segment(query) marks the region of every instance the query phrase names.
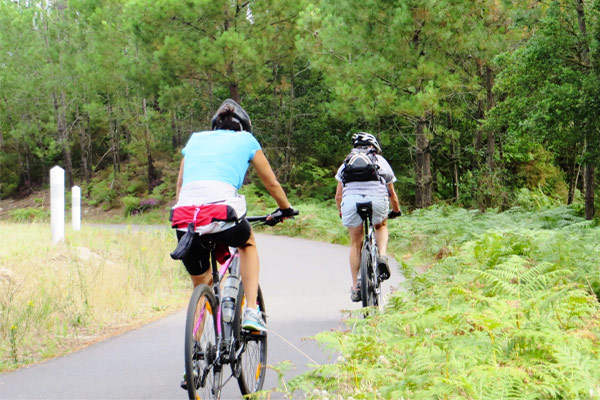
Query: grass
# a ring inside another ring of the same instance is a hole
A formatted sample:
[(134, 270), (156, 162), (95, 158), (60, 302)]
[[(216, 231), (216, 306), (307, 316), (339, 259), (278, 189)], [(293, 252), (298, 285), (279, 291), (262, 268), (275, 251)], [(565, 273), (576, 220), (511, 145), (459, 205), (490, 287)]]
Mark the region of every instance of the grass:
[(67, 229), (65, 241), (55, 245), (51, 243), (51, 234), (48, 224), (18, 224), (2, 222), (0, 226), (3, 242), (0, 252), (0, 372), (56, 356), (96, 341), (108, 335), (120, 332), (168, 313), (183, 306), (189, 294), (189, 284), (186, 272), (179, 264), (170, 259), (169, 253), (176, 244), (172, 232), (123, 232), (85, 227), (77, 233)]

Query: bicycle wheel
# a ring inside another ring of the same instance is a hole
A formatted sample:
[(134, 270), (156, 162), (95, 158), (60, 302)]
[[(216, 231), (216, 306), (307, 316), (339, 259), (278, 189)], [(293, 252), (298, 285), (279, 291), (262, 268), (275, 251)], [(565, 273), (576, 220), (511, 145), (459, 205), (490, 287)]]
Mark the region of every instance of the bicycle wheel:
[(361, 287), (361, 295), (363, 307), (376, 306), (376, 301), (374, 268), (373, 261), (370, 252), (369, 244), (365, 241), (361, 253), (360, 269)]
[(371, 255), (372, 265), (372, 277), (374, 296), (373, 300), (375, 301), (373, 305), (378, 307), (381, 309), (382, 304), (381, 297), (381, 281), (379, 277), (380, 272), (377, 263), (379, 256), (379, 251), (377, 245), (375, 244), (372, 251)]
[(217, 351), (217, 323), (216, 312), (217, 308), (215, 296), (211, 288), (206, 285), (199, 285), (194, 290), (190, 299), (187, 312), (185, 334), (185, 377), (189, 399), (211, 399), (218, 398), (219, 390), (215, 393), (214, 388), (220, 386), (220, 382), (215, 382), (215, 362)]
[[(266, 373), (267, 351), (267, 332), (251, 332), (241, 328), (244, 308), (247, 300), (244, 293), (243, 282), (240, 282), (233, 327), (235, 338), (237, 344), (236, 351), (240, 353), (237, 357), (235, 362), (232, 366), (232, 371), (238, 382), (242, 395), (247, 395), (262, 390)], [(257, 303), (260, 311), (265, 315), (265, 305), (261, 290), (259, 285)]]

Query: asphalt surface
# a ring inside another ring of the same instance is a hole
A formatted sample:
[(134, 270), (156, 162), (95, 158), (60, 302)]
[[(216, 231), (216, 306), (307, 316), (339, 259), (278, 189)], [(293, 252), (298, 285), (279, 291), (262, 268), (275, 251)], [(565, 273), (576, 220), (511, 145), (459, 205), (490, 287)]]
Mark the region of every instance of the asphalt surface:
[[(72, 354), (13, 372), (0, 375), (0, 399), (185, 399), (188, 393), (178, 387), (183, 371), (183, 343), (185, 311), (181, 310), (175, 314), (137, 329), (96, 344)], [(261, 264), (260, 283), (265, 297), (268, 328), (268, 365), (275, 366), (284, 361), (291, 361), (295, 366), (283, 376), (288, 379), (309, 370), (311, 365), (331, 362), (338, 356), (320, 347), (310, 337), (319, 332), (332, 329), (345, 329), (340, 311), (360, 308), (359, 303), (352, 303), (349, 298), (350, 278), (347, 262), (348, 247), (276, 236), (256, 235)], [(241, 399), (236, 380), (231, 379), (223, 389), (222, 399)], [(402, 279), (394, 263), (392, 267), (392, 278), (384, 283), (384, 294), (390, 293)], [(278, 374), (272, 369), (268, 369), (264, 389), (278, 388)], [(273, 392), (271, 399), (288, 398), (281, 392)], [(293, 398), (302, 398), (302, 393), (295, 393)]]

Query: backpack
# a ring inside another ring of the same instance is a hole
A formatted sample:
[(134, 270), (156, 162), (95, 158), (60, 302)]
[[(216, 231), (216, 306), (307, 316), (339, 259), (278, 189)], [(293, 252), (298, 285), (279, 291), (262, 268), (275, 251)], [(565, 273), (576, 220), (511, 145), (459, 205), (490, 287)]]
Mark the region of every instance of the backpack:
[(377, 165), (376, 153), (373, 149), (355, 148), (351, 152), (346, 158), (344, 162), (344, 168), (342, 172), (342, 181), (344, 185), (349, 182), (377, 181), (381, 180), (378, 170), (379, 170), (379, 165)]

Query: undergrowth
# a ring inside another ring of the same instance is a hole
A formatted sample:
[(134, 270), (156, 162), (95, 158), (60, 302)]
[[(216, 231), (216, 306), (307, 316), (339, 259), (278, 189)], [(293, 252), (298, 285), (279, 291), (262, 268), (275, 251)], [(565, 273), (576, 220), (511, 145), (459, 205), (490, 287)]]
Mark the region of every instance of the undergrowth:
[(393, 293), (383, 313), (366, 319), (356, 316), (346, 320), (349, 330), (324, 332), (317, 335), (316, 340), (340, 356), (336, 363), (319, 366), (287, 383), (285, 392), (291, 397), (295, 390), (302, 390), (310, 398), (378, 399), (600, 399), (600, 333), (597, 261), (600, 257), (600, 228), (576, 215), (576, 210), (568, 207), (549, 208), (536, 212), (514, 209), (501, 213), (471, 211), (443, 206), (417, 211), (390, 225), (392, 247), (408, 278), (404, 290)]

